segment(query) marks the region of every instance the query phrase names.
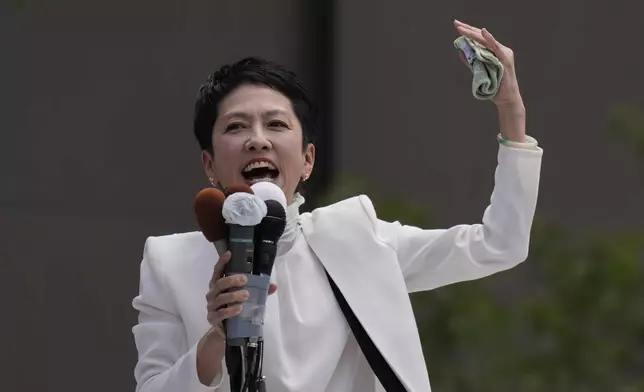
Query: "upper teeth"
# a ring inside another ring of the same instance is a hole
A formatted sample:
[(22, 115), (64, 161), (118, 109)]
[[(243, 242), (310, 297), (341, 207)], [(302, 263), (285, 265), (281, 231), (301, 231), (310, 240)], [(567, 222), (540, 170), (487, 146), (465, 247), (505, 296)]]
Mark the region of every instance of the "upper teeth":
[(274, 170), (276, 170), (275, 166), (269, 162), (267, 161), (257, 161), (259, 162), (254, 162), (247, 165), (242, 171), (247, 172), (254, 169), (261, 168), (266, 168)]

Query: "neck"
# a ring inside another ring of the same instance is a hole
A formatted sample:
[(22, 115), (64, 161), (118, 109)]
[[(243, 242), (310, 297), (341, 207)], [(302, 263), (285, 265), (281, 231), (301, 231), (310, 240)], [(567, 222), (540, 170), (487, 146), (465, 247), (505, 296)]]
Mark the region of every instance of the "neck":
[(289, 206), (290, 207), (296, 199), (299, 194), (298, 193), (294, 193), (292, 194), (287, 194), (286, 197), (287, 206)]

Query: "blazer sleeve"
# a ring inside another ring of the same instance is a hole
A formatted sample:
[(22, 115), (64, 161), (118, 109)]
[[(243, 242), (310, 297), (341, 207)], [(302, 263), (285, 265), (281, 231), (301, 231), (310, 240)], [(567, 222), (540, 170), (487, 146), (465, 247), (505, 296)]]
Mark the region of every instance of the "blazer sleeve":
[(223, 376), (219, 375), (210, 386), (205, 386), (199, 381), (196, 371), (196, 344), (188, 348), (186, 332), (171, 295), (159, 263), (152, 249), (155, 238), (148, 238), (145, 245), (144, 255), (141, 265), (140, 290), (138, 296), (133, 299), (133, 306), (139, 313), (137, 325), (133, 327), (133, 333), (138, 353), (138, 360), (134, 372), (137, 385), (136, 392), (215, 392), (222, 383)]
[(409, 292), (429, 290), (454, 283), (481, 278), (512, 267), (524, 261), (528, 256), (531, 229), (537, 201), (541, 165), (542, 149), (536, 146), (536, 140), (534, 147), (528, 148), (508, 147), (500, 144), (498, 155), (498, 163), (495, 174), (495, 187), (491, 197), (490, 204), (485, 211), (480, 224), (454, 226), (448, 229), (430, 230), (377, 220), (375, 224), (375, 230), (380, 239), (390, 245), (396, 252)]

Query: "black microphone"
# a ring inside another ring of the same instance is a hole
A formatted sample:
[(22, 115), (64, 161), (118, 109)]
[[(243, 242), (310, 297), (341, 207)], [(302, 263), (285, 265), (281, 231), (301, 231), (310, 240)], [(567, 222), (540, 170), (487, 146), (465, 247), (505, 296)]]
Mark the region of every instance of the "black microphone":
[[(286, 215), (285, 210), (281, 203), (275, 200), (264, 200), (266, 207), (267, 214), (255, 228), (254, 239), (255, 245), (254, 249), (253, 270), (253, 275), (268, 281), (271, 274), (276, 255), (278, 241), (285, 229), (286, 225)], [(247, 367), (250, 373), (248, 377), (251, 387), (249, 392), (265, 392), (265, 379), (262, 374), (263, 366), (263, 332), (255, 344), (248, 345), (247, 358), (248, 360)], [(256, 305), (264, 309), (266, 304), (267, 296), (258, 297)], [(262, 315), (262, 325), (263, 323), (263, 313)]]
[(280, 203), (275, 200), (265, 200), (267, 210), (267, 214), (255, 228), (254, 238), (255, 244), (255, 249), (253, 269), (253, 274), (270, 276), (276, 256), (277, 247), (277, 243), (284, 231), (286, 226), (286, 212)]

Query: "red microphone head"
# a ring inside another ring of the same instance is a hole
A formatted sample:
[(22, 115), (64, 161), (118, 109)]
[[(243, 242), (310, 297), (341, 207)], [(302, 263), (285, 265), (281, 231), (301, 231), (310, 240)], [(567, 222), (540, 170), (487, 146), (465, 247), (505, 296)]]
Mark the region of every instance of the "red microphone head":
[(226, 197), (231, 195), (231, 194), (243, 192), (243, 193), (247, 193), (254, 194), (254, 192), (251, 187), (245, 184), (235, 184), (225, 189), (225, 195)]
[(219, 190), (215, 188), (205, 188), (198, 193), (195, 200), (194, 208), (199, 226), (203, 234), (209, 242), (214, 242), (218, 240), (227, 238), (227, 232), (228, 228), (222, 215), (222, 209), (225, 199), (225, 195)]

